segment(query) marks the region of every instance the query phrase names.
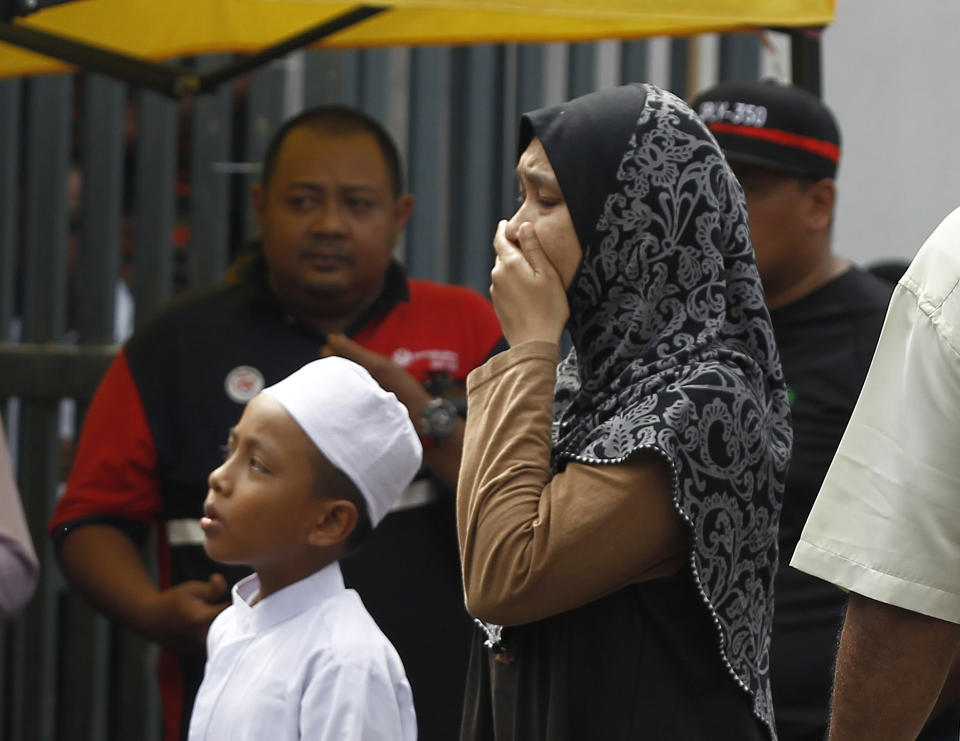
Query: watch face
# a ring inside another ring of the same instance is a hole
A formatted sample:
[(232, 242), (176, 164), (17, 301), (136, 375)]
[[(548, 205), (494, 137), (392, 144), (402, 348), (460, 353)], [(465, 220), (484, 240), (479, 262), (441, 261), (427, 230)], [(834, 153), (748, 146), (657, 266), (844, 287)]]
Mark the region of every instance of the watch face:
[(441, 398), (431, 400), (425, 405), (421, 418), (421, 431), (424, 436), (440, 441), (450, 435), (456, 427), (456, 409), (452, 402)]

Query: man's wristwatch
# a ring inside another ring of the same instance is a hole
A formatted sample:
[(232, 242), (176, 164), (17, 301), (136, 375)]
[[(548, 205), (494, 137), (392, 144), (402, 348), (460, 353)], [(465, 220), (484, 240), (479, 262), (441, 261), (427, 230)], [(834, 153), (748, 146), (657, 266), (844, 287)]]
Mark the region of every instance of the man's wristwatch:
[(429, 400), (424, 407), (419, 420), (418, 432), (421, 437), (439, 443), (448, 437), (456, 429), (457, 415), (457, 409), (451, 401), (440, 397)]

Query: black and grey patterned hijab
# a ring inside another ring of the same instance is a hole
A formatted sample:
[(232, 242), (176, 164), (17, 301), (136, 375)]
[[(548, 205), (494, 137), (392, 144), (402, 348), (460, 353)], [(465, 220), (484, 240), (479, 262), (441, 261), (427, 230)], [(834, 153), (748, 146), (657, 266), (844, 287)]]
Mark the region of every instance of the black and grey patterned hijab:
[(673, 467), (675, 504), (693, 532), (692, 568), (719, 631), (721, 655), (738, 683), (753, 696), (755, 714), (773, 728), (768, 674), (773, 580), (777, 564), (777, 528), (791, 441), (788, 406), (777, 350), (754, 259), (742, 192), (711, 134), (682, 100), (653, 86), (638, 84), (593, 93), (561, 105), (528, 113), (521, 123), (520, 152), (535, 135), (540, 139), (557, 176), (583, 250), (583, 260), (569, 290), (571, 317), (568, 326), (574, 348), (558, 368), (553, 433), (553, 469), (558, 472), (571, 460), (589, 463), (619, 463), (641, 448), (660, 450)]

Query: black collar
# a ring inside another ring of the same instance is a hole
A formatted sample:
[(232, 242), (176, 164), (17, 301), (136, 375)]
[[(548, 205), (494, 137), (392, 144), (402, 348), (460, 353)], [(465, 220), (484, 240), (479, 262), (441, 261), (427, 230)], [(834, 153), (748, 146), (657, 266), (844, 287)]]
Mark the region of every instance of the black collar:
[[(283, 313), (289, 321), (294, 322), (310, 333), (325, 341), (323, 334), (304, 325), (294, 317), (290, 316), (268, 282), (268, 271), (265, 257), (257, 242), (252, 251), (246, 252), (237, 257), (227, 274), (232, 272), (236, 283), (245, 287), (250, 291), (255, 305), (273, 311)], [(397, 303), (409, 301), (409, 292), (405, 270), (399, 262), (392, 260), (387, 269), (383, 286), (377, 298), (346, 328), (345, 335), (353, 337), (375, 320), (389, 312)]]

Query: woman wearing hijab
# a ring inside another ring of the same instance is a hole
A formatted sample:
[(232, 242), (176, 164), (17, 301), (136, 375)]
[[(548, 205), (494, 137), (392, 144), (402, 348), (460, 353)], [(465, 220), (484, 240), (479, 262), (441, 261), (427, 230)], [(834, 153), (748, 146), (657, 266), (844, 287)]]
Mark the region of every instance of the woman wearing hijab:
[[(594, 739), (775, 739), (767, 673), (778, 516), (791, 439), (785, 388), (751, 246), (742, 192), (711, 135), (681, 99), (649, 85), (632, 85), (598, 92), (525, 115), (521, 121), (518, 174), (522, 202), (514, 216), (497, 227), (491, 294), (510, 347), (468, 377), (468, 417), (458, 491), (458, 523), (468, 611), (479, 619), (469, 673), (461, 739), (465, 741), (578, 741)], [(574, 348), (557, 367), (562, 330), (567, 327)]]

